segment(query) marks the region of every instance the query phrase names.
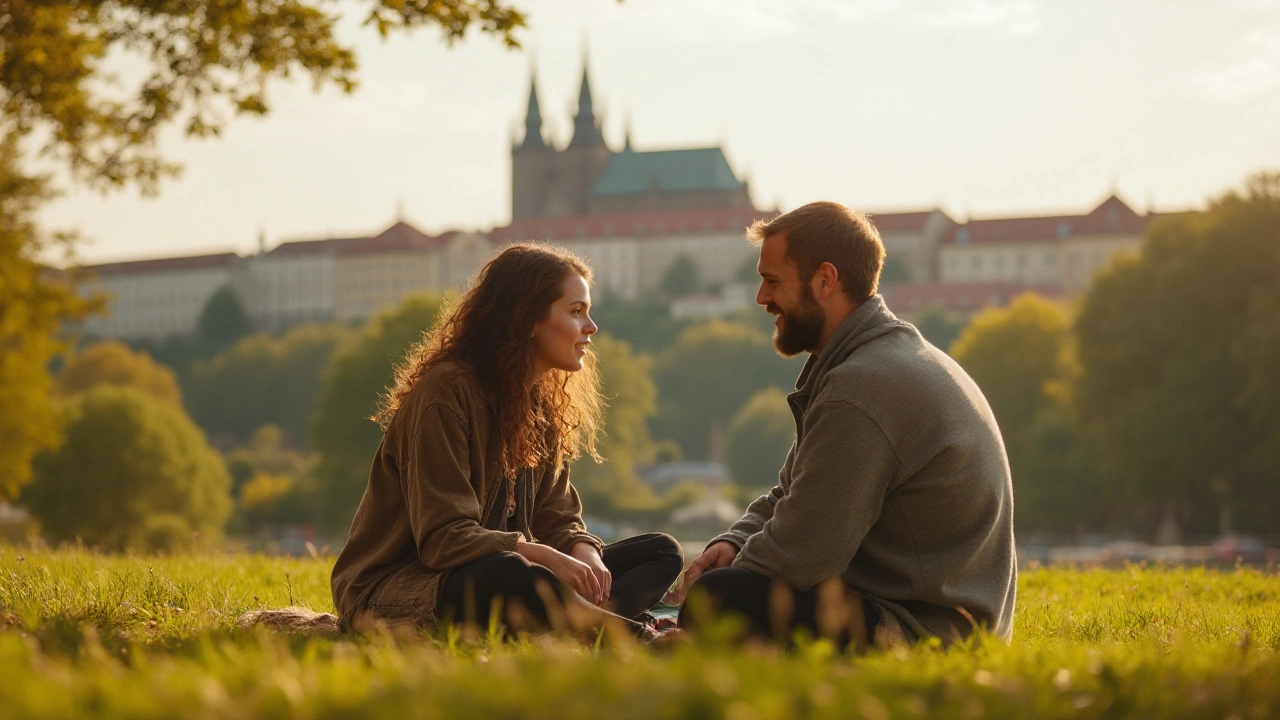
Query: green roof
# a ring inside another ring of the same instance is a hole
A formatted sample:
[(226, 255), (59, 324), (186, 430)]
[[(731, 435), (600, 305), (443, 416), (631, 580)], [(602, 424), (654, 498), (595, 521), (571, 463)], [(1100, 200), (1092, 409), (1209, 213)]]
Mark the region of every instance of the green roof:
[(720, 147), (646, 152), (625, 150), (611, 156), (604, 170), (589, 192), (592, 197), (619, 195), (643, 194), (654, 188), (661, 192), (670, 193), (705, 191), (730, 191), (740, 189), (744, 184), (734, 175)]

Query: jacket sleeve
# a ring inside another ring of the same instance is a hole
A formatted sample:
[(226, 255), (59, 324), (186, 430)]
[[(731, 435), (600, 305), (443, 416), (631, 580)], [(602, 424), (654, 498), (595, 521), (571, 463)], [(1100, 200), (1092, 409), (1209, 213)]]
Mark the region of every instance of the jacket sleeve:
[(533, 507), (531, 531), (537, 541), (566, 553), (578, 542), (585, 542), (595, 546), (598, 551), (602, 551), (603, 545), (601, 540), (587, 531), (581, 516), (581, 504), (579, 496), (569, 480), (569, 465), (567, 461), (557, 468), (553, 466), (547, 469), (537, 486)]
[(872, 525), (877, 521), (886, 495), (903, 471), (903, 465), (880, 427), (858, 407), (843, 400), (829, 400), (816, 403), (807, 415), (805, 437), (795, 446), (790, 487), (773, 505), (773, 516), (745, 542), (733, 564), (784, 581), (797, 590), (807, 590), (823, 581), (843, 574)]
[(433, 402), (424, 409), (406, 440), (400, 477), (410, 525), (421, 561), (430, 568), (437, 570), (455, 568), (498, 552), (514, 550), (520, 538), (520, 533), (485, 529), (480, 521), (484, 513), (471, 481), (469, 424), (455, 411), (440, 402)]
[[(780, 482), (767, 493), (759, 497), (750, 504), (742, 517), (731, 526), (727, 531), (708, 542), (707, 546), (723, 541), (731, 543), (740, 550), (751, 536), (761, 531), (767, 521), (773, 517), (775, 504), (786, 493)], [(785, 468), (789, 465), (796, 448), (793, 442), (783, 466)]]

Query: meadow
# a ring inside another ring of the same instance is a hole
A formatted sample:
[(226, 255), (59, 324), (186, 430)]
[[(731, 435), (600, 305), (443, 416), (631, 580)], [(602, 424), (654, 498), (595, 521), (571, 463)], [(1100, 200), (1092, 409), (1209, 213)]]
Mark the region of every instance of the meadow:
[(287, 558), (237, 553), (116, 557), (79, 549), (46, 550), (0, 545), (0, 718), (216, 718), (348, 718), (365, 716), (431, 718), (724, 718), (735, 720), (782, 718), (1266, 718), (1280, 716), (1280, 579), (1273, 569), (1212, 569), (1132, 566), (1119, 569), (1030, 568), (1021, 573), (1014, 641), (1009, 645), (984, 635), (946, 648), (936, 643), (878, 650), (862, 656), (838, 653), (826, 643), (809, 643), (792, 650), (731, 646), (712, 638), (659, 650), (615, 640), (586, 644), (559, 637), (505, 641), (495, 634), (465, 639), (455, 632), (317, 638), (235, 628), (234, 619), (245, 610), (294, 604), (329, 611), (328, 573), (333, 558)]

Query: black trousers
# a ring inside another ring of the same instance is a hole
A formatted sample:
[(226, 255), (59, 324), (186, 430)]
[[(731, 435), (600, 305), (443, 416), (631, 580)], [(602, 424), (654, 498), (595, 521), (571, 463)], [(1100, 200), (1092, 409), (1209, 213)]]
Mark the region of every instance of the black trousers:
[[(504, 608), (514, 601), (531, 615), (535, 623), (545, 627), (551, 624), (543, 593), (548, 589), (561, 601), (574, 591), (545, 567), (531, 562), (515, 552), (500, 552), (454, 569), (445, 580), (438, 594), (438, 616), (447, 621), (487, 624), (496, 599), (501, 599)], [(628, 538), (605, 546), (602, 555), (603, 562), (612, 575), (611, 595), (604, 608), (633, 629), (640, 629), (634, 620), (661, 599), (683, 567), (683, 554), (679, 544), (670, 535), (651, 533)]]
[(788, 642), (799, 630), (813, 637), (829, 637), (842, 647), (852, 644), (866, 645), (869, 639), (873, 639), (881, 618), (879, 609), (836, 579), (804, 591), (799, 591), (771, 578), (743, 568), (729, 567), (708, 571), (695, 582), (688, 594), (689, 600), (680, 610), (679, 627), (695, 631), (700, 622), (713, 621), (721, 615), (733, 615), (745, 623), (745, 634), (750, 638)]

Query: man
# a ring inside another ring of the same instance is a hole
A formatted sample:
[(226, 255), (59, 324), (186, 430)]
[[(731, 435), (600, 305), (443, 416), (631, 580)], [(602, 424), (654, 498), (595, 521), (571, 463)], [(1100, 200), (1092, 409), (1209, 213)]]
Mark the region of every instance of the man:
[(789, 400), (798, 433), (779, 474), (779, 485), (753, 502), (739, 521), (709, 544), (691, 566), (675, 595), (679, 601), (692, 587), (693, 600), (681, 610), (680, 625), (696, 629), (700, 609), (739, 615), (753, 636), (784, 638), (799, 629), (855, 645), (899, 635), (913, 641), (934, 635), (948, 642), (982, 626), (1004, 639), (1010, 638), (1016, 583), (1010, 472), (997, 424), (979, 388), (953, 360), (927, 342), (911, 324), (896, 319), (876, 292), (885, 250), (868, 217), (832, 202), (810, 204), (750, 229), (747, 237), (760, 247), (758, 271), (762, 279), (756, 301), (776, 316), (774, 346), (783, 356), (811, 353)]

